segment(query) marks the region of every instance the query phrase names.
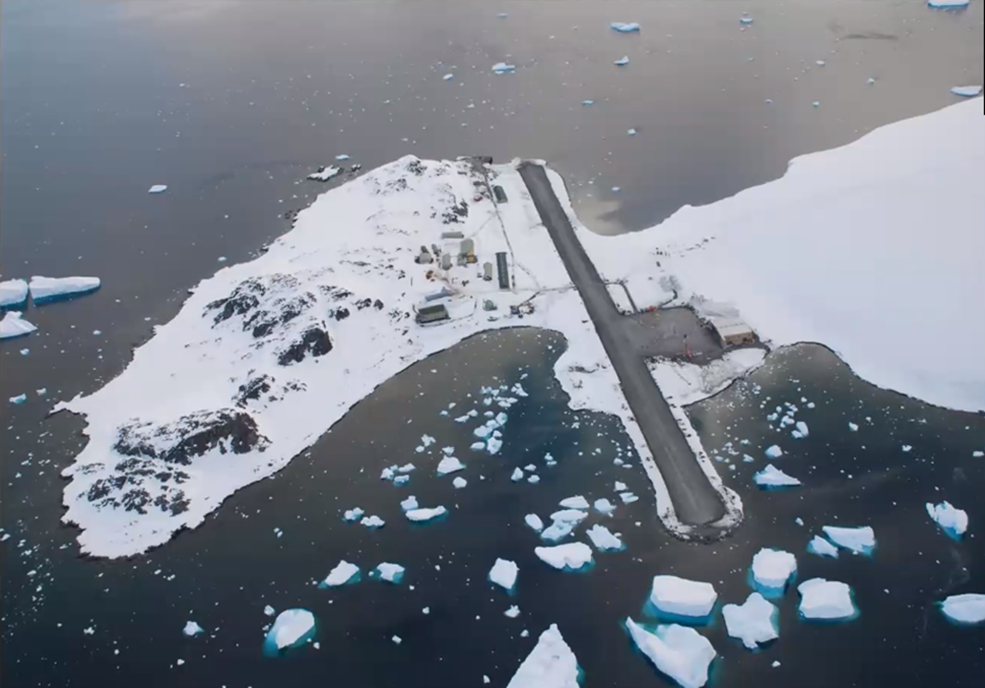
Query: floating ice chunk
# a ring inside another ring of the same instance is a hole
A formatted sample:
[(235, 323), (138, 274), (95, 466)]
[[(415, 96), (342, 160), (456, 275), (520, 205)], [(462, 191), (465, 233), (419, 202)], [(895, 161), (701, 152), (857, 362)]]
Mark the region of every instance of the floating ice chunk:
[(605, 498), (599, 498), (594, 503), (594, 507), (596, 511), (605, 515), (611, 515), (617, 507)]
[(275, 613), (275, 609), (270, 605), (265, 605), (264, 610), (263, 610), (265, 615), (268, 616), (273, 616)]
[(930, 517), (951, 537), (955, 539), (960, 539), (967, 529), (968, 525), (968, 516), (965, 511), (954, 507), (949, 502), (945, 501), (939, 504), (926, 503), (926, 509)]
[(27, 398), (26, 394), (22, 393), (22, 394), (9, 398), (9, 402), (13, 404), (18, 405), (22, 404), (26, 402)]
[(585, 106), (590, 106), (594, 104), (594, 100), (587, 99), (582, 101), (582, 105)]
[(628, 56), (624, 56), (613, 63), (617, 66), (624, 66), (628, 65), (630, 60), (629, 60)]
[(529, 527), (538, 532), (542, 531), (544, 527), (544, 524), (542, 520), (538, 515), (534, 514), (529, 514), (525, 516), (525, 522)]
[(411, 495), (399, 503), (403, 511), (407, 512), (419, 508), (419, 503), (415, 496)]
[(814, 101), (811, 105), (815, 108), (819, 108), (820, 104), (820, 102), (818, 101)]
[(467, 414), (454, 418), (455, 422), (462, 423), (464, 423), (468, 421), (472, 416), (468, 414)]
[(496, 425), (491, 425), (488, 423), (483, 425), (476, 428), (473, 432), (475, 436), (480, 438), (485, 439), (489, 437)]
[(585, 532), (597, 550), (602, 551), (614, 551), (623, 549), (623, 543), (618, 534), (614, 534), (604, 526), (597, 524)]
[(693, 629), (675, 624), (657, 626), (656, 633), (651, 633), (627, 618), (626, 625), (632, 639), (639, 650), (652, 661), (659, 671), (668, 676), (683, 688), (701, 688), (707, 684), (709, 666), (716, 656), (716, 652), (709, 641)]
[(361, 572), (357, 565), (341, 560), (338, 565), (334, 567), (322, 583), (323, 586), (330, 587), (336, 587), (341, 586), (353, 580)]
[(341, 172), (341, 168), (334, 166), (325, 166), (319, 171), (314, 172), (307, 175), (307, 179), (317, 181), (324, 182), (328, 181), (336, 176)]
[(635, 22), (631, 22), (627, 23), (623, 22), (611, 22), (610, 27), (616, 31), (622, 33), (639, 32), (641, 27), (639, 23)]
[(941, 610), (948, 618), (957, 623), (965, 625), (972, 625), (985, 623), (985, 594), (967, 593), (947, 597), (941, 604)]
[(515, 605), (511, 605), (504, 613), (504, 616), (507, 616), (509, 618), (516, 618), (520, 615), (520, 611), (519, 607)]
[(453, 486), (457, 489), (463, 488), (467, 486), (467, 480), (461, 477), (455, 477), (452, 482)]
[(765, 454), (767, 458), (773, 459), (777, 459), (783, 455), (782, 449), (777, 445), (773, 445), (765, 450)]
[(869, 85), (873, 85), (876, 83), (876, 79), (871, 77), (869, 79), (868, 77), (867, 84)]
[(568, 509), (582, 509), (586, 510), (589, 509), (589, 503), (582, 495), (566, 498), (560, 501), (559, 505)]
[(627, 130), (627, 135), (630, 136), (634, 136), (637, 134), (637, 130), (635, 128), (631, 128)]
[(14, 279), (0, 282), (0, 307), (7, 307), (18, 306), (26, 302), (28, 294), (28, 285), (26, 281), (22, 279)]
[(812, 540), (808, 543), (807, 552), (820, 556), (834, 558), (838, 557), (838, 548), (832, 544), (827, 540), (819, 536), (814, 536)]
[(403, 642), (401, 637), (397, 635), (392, 635), (391, 640), (395, 645), (399, 645)]
[(504, 12), (503, 12), (496, 14), (497, 18), (507, 18), (508, 16), (508, 14)]
[(535, 475), (531, 475), (527, 478), (527, 482), (531, 484), (536, 484), (540, 482), (540, 478), (538, 475), (534, 474)]
[(401, 466), (396, 469), (398, 473), (405, 474), (415, 471), (416, 467), (413, 463), (409, 463)]
[(823, 526), (822, 530), (827, 538), (836, 545), (855, 553), (870, 554), (876, 546), (874, 531), (871, 527), (843, 527)]
[(620, 481), (615, 481), (614, 491), (619, 492), (623, 492), (628, 490), (626, 484)]
[(376, 515), (371, 516), (362, 518), (361, 524), (371, 529), (376, 529), (381, 528), (385, 525), (385, 521)]
[(523, 467), (525, 471), (531, 472), (535, 472), (537, 470), (537, 466), (534, 464), (529, 464)]
[(278, 615), (266, 636), (266, 642), (279, 650), (290, 647), (301, 645), (314, 632), (315, 622), (314, 616), (309, 610), (297, 608), (285, 610)]
[(193, 637), (204, 632), (204, 629), (194, 621), (188, 621), (183, 629), (183, 634), (189, 637)]
[(444, 457), (439, 463), (437, 467), (437, 474), (441, 476), (456, 472), (464, 469), (465, 467), (459, 459), (455, 457)]
[(501, 448), (503, 443), (502, 440), (495, 436), (492, 436), (487, 440), (486, 445), (486, 449), (489, 454), (496, 454)]
[(512, 561), (497, 558), (488, 575), (489, 581), (500, 586), (508, 591), (512, 591), (516, 583), (518, 572), (518, 566)]
[(350, 159), (350, 155), (346, 154), (340, 154), (335, 156), (336, 161), (345, 161)]
[(403, 578), (406, 568), (398, 564), (384, 562), (379, 564), (374, 570), (374, 575), (384, 581), (394, 584), (399, 584)]
[(577, 570), (593, 561), (592, 552), (588, 545), (580, 542), (575, 542), (551, 547), (536, 547), (534, 551), (536, 556), (549, 565), (559, 570)]
[(796, 573), (797, 569), (796, 557), (791, 553), (785, 551), (763, 548), (753, 557), (752, 566), (753, 579), (757, 586), (767, 589), (782, 590)]
[(815, 63), (817, 66), (822, 67), (826, 65), (826, 61), (822, 60), (817, 60)]
[(16, 311), (8, 311), (0, 322), (0, 340), (14, 338), (27, 335), (37, 330), (36, 326), (22, 318), (20, 312)]
[(749, 25), (753, 24), (754, 20), (752, 17), (746, 16), (742, 16), (739, 20), (741, 24), (745, 25)]
[(442, 80), (448, 81), (452, 80), (454, 77), (454, 75), (450, 73), (449, 74), (445, 74), (442, 78), (444, 79)]
[(167, 185), (161, 184), (156, 184), (149, 187), (148, 193), (153, 194), (159, 194), (164, 192), (168, 189)]
[(630, 504), (638, 500), (638, 497), (634, 493), (626, 491), (619, 494), (620, 498), (624, 504)]
[(728, 604), (723, 607), (722, 611), (729, 636), (740, 639), (747, 649), (755, 650), (759, 643), (766, 643), (778, 638), (778, 609), (758, 592), (752, 592), (743, 605)]
[(394, 477), (396, 467), (386, 467), (381, 471), (380, 480), (392, 480)]
[(578, 688), (580, 674), (576, 657), (561, 635), (555, 623), (541, 634), (537, 644), (518, 669), (506, 688)]
[(902, 450), (904, 453), (908, 453), (912, 450), (912, 446), (910, 445), (902, 445)]
[(479, 441), (470, 445), (470, 449), (473, 451), (481, 451), (485, 449), (485, 442)]
[(928, 0), (928, 4), (931, 8), (940, 9), (950, 9), (967, 7), (969, 4), (969, 0)]
[(768, 464), (764, 469), (754, 474), (754, 482), (759, 486), (764, 488), (796, 486), (801, 485), (801, 481), (785, 473), (771, 464)]
[(859, 428), (859, 426), (852, 422), (848, 422), (848, 427), (851, 432), (857, 432)]
[(408, 483), (411, 477), (407, 475), (400, 475), (395, 477), (393, 481), (394, 485), (398, 486), (403, 485)]
[(980, 458), (985, 457), (985, 451), (979, 450), (974, 450), (971, 455), (975, 458)]
[(445, 515), (448, 513), (444, 506), (440, 506), (433, 508), (421, 508), (408, 511), (405, 514), (408, 520), (415, 522), (426, 522)]
[(801, 421), (797, 421), (795, 425), (796, 429), (800, 433), (802, 437), (809, 437), (809, 430), (808, 426), (805, 422)]
[(851, 588), (845, 583), (818, 578), (814, 578), (801, 583), (797, 588), (802, 597), (799, 606), (799, 612), (804, 619), (830, 620), (852, 619), (858, 614), (852, 598)]
[(493, 64), (492, 71), (497, 74), (511, 73), (515, 71), (515, 65), (512, 65), (501, 62)]
[(717, 592), (712, 584), (704, 582), (690, 580), (670, 575), (656, 575), (653, 580), (650, 601), (660, 612), (686, 617), (702, 618), (709, 616), (717, 599)]
[(436, 438), (426, 434), (422, 434), (421, 441), (422, 445), (426, 448), (432, 446), (436, 442)]
[(960, 86), (951, 88), (952, 93), (958, 96), (969, 98), (978, 96), (982, 92), (983, 88), (981, 85), (973, 85), (969, 86)]
[(362, 508), (356, 507), (356, 508), (345, 511), (343, 515), (344, 520), (348, 522), (359, 521), (357, 520), (361, 519), (365, 512)]
[(551, 518), (554, 523), (569, 523), (573, 525), (576, 525), (589, 516), (587, 512), (577, 509), (565, 509), (552, 514)]
[(521, 468), (517, 467), (513, 472), (511, 476), (511, 481), (518, 482), (524, 479), (524, 474)]
[(571, 534), (576, 523), (561, 521), (555, 521), (541, 532), (541, 538), (547, 541), (554, 542), (558, 542)]
[(618, 193), (621, 191), (621, 187), (617, 186), (613, 186), (610, 190), (614, 193)]

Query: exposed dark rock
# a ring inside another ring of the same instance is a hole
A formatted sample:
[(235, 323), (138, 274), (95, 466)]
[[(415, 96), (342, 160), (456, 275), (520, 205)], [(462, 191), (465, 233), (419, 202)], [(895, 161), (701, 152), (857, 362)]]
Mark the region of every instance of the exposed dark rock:
[(368, 298), (364, 298), (357, 301), (356, 306), (359, 311), (372, 306), (372, 299)]
[(340, 321), (350, 316), (350, 311), (345, 307), (334, 310), (334, 316), (337, 321)]
[(244, 315), (259, 306), (261, 296), (265, 296), (267, 289), (257, 278), (250, 278), (240, 283), (228, 297), (211, 302), (206, 307), (206, 311), (220, 310), (214, 317), (214, 324), (218, 324), (230, 318), (234, 315)]
[(141, 514), (146, 514), (146, 506), (151, 503), (151, 498), (146, 489), (140, 488), (133, 488), (122, 495), (119, 501), (126, 511), (136, 511)]
[(284, 325), (299, 316), (315, 303), (315, 298), (310, 292), (293, 297), (274, 301), (271, 307), (256, 311), (244, 320), (243, 326), (244, 330), (252, 328), (252, 334), (254, 338), (262, 338), (273, 332), (278, 325)]
[(421, 176), (424, 174), (425, 168), (421, 161), (416, 159), (409, 161), (406, 167), (407, 171), (417, 176)]
[(217, 447), (224, 453), (229, 450), (237, 454), (245, 453), (257, 448), (263, 450), (269, 441), (259, 433), (255, 421), (247, 412), (231, 409), (222, 409), (215, 411), (204, 411), (184, 416), (173, 422), (163, 425), (155, 425), (151, 423), (138, 423), (120, 428), (114, 449), (124, 455), (158, 458), (168, 463), (188, 465), (193, 457), (200, 456)]
[(377, 310), (381, 310), (384, 308), (384, 304), (380, 299), (376, 299), (373, 304), (374, 306)]
[[(296, 289), (300, 282), (292, 275), (278, 273), (259, 278), (249, 278), (240, 283), (228, 297), (211, 302), (206, 307), (206, 314), (212, 311), (219, 311), (213, 316), (214, 326), (229, 319), (235, 315), (246, 316), (257, 309), (268, 294)], [(310, 293), (277, 301), (263, 310), (264, 315), (256, 314), (244, 319), (244, 330), (261, 324), (266, 321), (285, 322), (296, 316), (312, 304), (315, 299)], [(290, 315), (285, 321), (284, 315)], [(273, 314), (266, 313), (269, 309)]]
[(278, 354), (278, 364), (285, 366), (300, 362), (309, 355), (319, 357), (331, 351), (332, 345), (329, 335), (321, 327), (313, 327), (306, 330), (302, 335), (300, 339)]
[(451, 205), (442, 215), (442, 220), (443, 224), (460, 223), (462, 219), (468, 216), (468, 203), (463, 199), (460, 203)]
[(258, 400), (262, 394), (269, 392), (274, 382), (274, 378), (268, 375), (262, 375), (254, 378), (239, 386), (237, 398), (233, 400), (239, 406), (245, 406), (249, 400)]

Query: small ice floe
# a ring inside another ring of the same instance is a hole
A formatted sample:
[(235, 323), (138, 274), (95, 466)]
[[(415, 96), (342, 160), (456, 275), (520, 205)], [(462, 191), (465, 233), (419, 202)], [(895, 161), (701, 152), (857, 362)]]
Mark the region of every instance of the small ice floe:
[(527, 482), (531, 484), (536, 484), (540, 482), (540, 476), (533, 474), (535, 475), (531, 475), (527, 478)]
[[(576, 657), (561, 635), (556, 624), (553, 624), (541, 634), (535, 647), (520, 666), (508, 684), (506, 688), (577, 688), (581, 676)], [(528, 631), (523, 631), (520, 637), (527, 637)]]
[(481, 451), (485, 449), (485, 442), (479, 441), (470, 444), (470, 449), (473, 451)]
[(752, 17), (745, 15), (743, 15), (743, 16), (739, 18), (740, 23), (744, 25), (750, 25), (754, 23), (754, 19)]
[(263, 611), (266, 616), (273, 616), (275, 613), (275, 608), (270, 605), (265, 605), (265, 606)]
[(401, 509), (406, 512), (419, 508), (419, 504), (417, 498), (412, 495), (405, 499), (400, 502)]
[(853, 602), (851, 588), (845, 583), (818, 578), (813, 578), (800, 584), (796, 589), (802, 595), (799, 607), (799, 614), (806, 619), (831, 621), (835, 620), (848, 620), (854, 618), (858, 612)]
[(348, 522), (352, 522), (360, 520), (365, 513), (365, 511), (361, 508), (357, 507), (352, 509), (346, 510), (343, 515), (344, 520)]
[(626, 484), (620, 481), (615, 481), (614, 488), (614, 492), (623, 492), (629, 490)]
[(610, 22), (610, 27), (617, 32), (624, 33), (639, 32), (641, 27), (639, 23), (635, 22)]
[(771, 464), (769, 464), (763, 469), (755, 473), (753, 478), (756, 485), (765, 489), (798, 486), (802, 484), (799, 480), (785, 473)]
[(188, 621), (184, 627), (182, 631), (184, 635), (189, 637), (193, 637), (204, 632), (204, 629), (194, 621)]
[(876, 79), (871, 77), (869, 79), (868, 77), (867, 84), (869, 85), (873, 85), (876, 83)]
[(832, 544), (827, 540), (819, 536), (814, 536), (807, 546), (807, 551), (812, 554), (832, 558), (838, 558), (838, 550), (836, 546)]
[(387, 467), (382, 470), (380, 476), (380, 480), (393, 480), (394, 476), (396, 472), (396, 466)]
[(320, 585), (324, 587), (338, 587), (357, 580), (360, 573), (360, 569), (357, 565), (341, 560), (337, 566), (333, 568)]
[(500, 586), (511, 593), (515, 586), (518, 573), (518, 566), (512, 561), (497, 558), (488, 575), (488, 580), (493, 583)]
[(851, 432), (857, 432), (859, 428), (857, 424), (853, 422), (848, 422), (848, 427)]
[(218, 262), (222, 263), (227, 261), (227, 259), (225, 256), (221, 256), (217, 258), (217, 262)]
[(578, 509), (589, 510), (589, 504), (586, 498), (580, 495), (572, 497), (566, 498), (560, 501), (559, 505), (567, 509)]
[(9, 398), (9, 401), (11, 404), (18, 405), (22, 404), (26, 402), (27, 398), (26, 394), (22, 393), (22, 394)]
[(492, 70), (494, 73), (499, 74), (511, 73), (515, 71), (515, 65), (512, 65), (500, 62), (493, 65)]
[(346, 154), (340, 154), (335, 156), (335, 160), (340, 161), (345, 161), (350, 159), (350, 155)]
[(503, 19), (508, 17), (508, 14), (504, 12), (503, 12), (496, 14), (497, 18)]
[(975, 97), (982, 93), (983, 87), (980, 85), (973, 85), (969, 86), (960, 86), (951, 88), (951, 93), (958, 96), (969, 98)]
[(449, 81), (453, 79), (454, 78), (454, 74), (448, 73), (450, 74), (446, 74), (441, 78), (445, 81)]
[(448, 512), (444, 506), (439, 506), (434, 508), (421, 508), (415, 509), (405, 512), (406, 518), (413, 522), (427, 522), (440, 517), (445, 516)]
[(514, 482), (518, 482), (524, 480), (524, 474), (521, 468), (516, 467), (511, 475), (511, 480)]
[(464, 465), (457, 457), (449, 457), (445, 456), (439, 463), (437, 467), (437, 475), (442, 476), (462, 470), (466, 467)]
[(638, 500), (638, 496), (631, 492), (622, 492), (619, 496), (624, 504), (630, 504)]
[(985, 623), (985, 594), (969, 593), (947, 597), (941, 604), (941, 611), (953, 622), (963, 625), (975, 625)]
[(393, 483), (395, 486), (399, 486), (407, 484), (410, 480), (410, 475), (400, 475), (393, 478)]
[(903, 444), (901, 448), (904, 453), (909, 453), (912, 449), (912, 445), (907, 445)]
[(822, 530), (825, 536), (833, 543), (856, 554), (871, 554), (876, 545), (874, 530), (870, 527), (843, 527), (823, 526)]
[(405, 474), (415, 471), (416, 467), (413, 463), (409, 463), (404, 465), (397, 468), (396, 470), (398, 473)]
[(360, 522), (363, 526), (372, 529), (376, 529), (381, 528), (385, 525), (385, 521), (381, 518), (375, 515), (370, 516), (362, 518)]
[(778, 638), (778, 609), (758, 592), (752, 592), (743, 605), (727, 604), (723, 607), (722, 612), (729, 636), (741, 640), (747, 649), (755, 651), (760, 643), (766, 643)]
[(169, 186), (162, 184), (154, 184), (148, 189), (148, 193), (153, 194), (159, 194), (165, 192)]
[(554, 523), (568, 523), (574, 525), (576, 525), (586, 518), (588, 517), (588, 513), (579, 509), (565, 509), (551, 514), (551, 518)]
[(637, 130), (635, 128), (631, 128), (627, 130), (627, 135), (630, 136), (634, 136), (637, 134)]
[(611, 190), (613, 193), (617, 193), (621, 192), (621, 187), (617, 186), (613, 186), (611, 189)]
[(588, 99), (582, 101), (582, 105), (585, 106), (590, 106), (594, 104), (594, 100)]
[(342, 172), (340, 167), (329, 165), (331, 166), (321, 166), (318, 171), (308, 174), (306, 179), (322, 182), (327, 182)]
[(0, 340), (14, 338), (28, 335), (37, 330), (37, 327), (28, 321), (23, 319), (20, 312), (16, 311), (8, 311), (0, 321)]
[(955, 540), (959, 540), (967, 529), (969, 520), (966, 512), (953, 506), (949, 502), (945, 501), (938, 504), (926, 503), (926, 509), (928, 514), (941, 528), (945, 533)]
[(605, 498), (601, 498), (594, 501), (594, 509), (600, 513), (606, 515), (611, 515), (617, 507)]
[(625, 546), (618, 534), (614, 534), (605, 527), (600, 524), (596, 524), (585, 532), (596, 549), (601, 552), (622, 550)]
[(516, 618), (521, 614), (519, 607), (516, 605), (512, 605), (504, 612), (504, 616), (511, 618)]
[(974, 450), (971, 455), (975, 458), (980, 458), (985, 457), (985, 451), (979, 450)]
[(822, 67), (826, 65), (826, 61), (824, 60), (816, 60), (815, 65), (816, 63), (816, 66)]
[(305, 609), (298, 608), (285, 610), (278, 615), (267, 634), (265, 644), (277, 650), (282, 650), (286, 648), (300, 646), (313, 634), (315, 627), (315, 619), (313, 614)]
[(467, 480), (459, 476), (454, 478), (452, 482), (453, 486), (457, 489), (463, 488), (467, 486)]
[(0, 308), (8, 308), (22, 305), (27, 302), (28, 292), (28, 285), (26, 281), (22, 279), (13, 279), (0, 282)]
[(374, 570), (371, 576), (380, 580), (394, 584), (399, 584), (403, 579), (406, 569), (402, 566), (398, 564), (384, 562), (379, 564)]
[(544, 527), (544, 524), (542, 520), (538, 515), (534, 514), (529, 514), (525, 516), (525, 523), (532, 529), (538, 532), (542, 531)]
[(795, 429), (792, 434), (795, 439), (805, 438), (809, 436), (809, 430), (808, 426), (805, 422), (801, 421), (797, 421), (795, 424)]
[(931, 8), (940, 9), (948, 9), (963, 8), (969, 6), (969, 0), (928, 0), (928, 4)]
[(436, 439), (432, 436), (425, 434), (423, 434), (421, 438), (421, 444), (426, 448), (427, 448), (436, 443)]
[(576, 522), (566, 521), (555, 521), (541, 532), (541, 538), (550, 542), (557, 542), (565, 538), (573, 532)]
[(783, 454), (782, 449), (777, 445), (773, 445), (768, 448), (764, 452), (766, 457), (771, 459), (775, 459), (780, 458)]
[(626, 618), (626, 626), (635, 645), (655, 665), (658, 670), (675, 681), (682, 688), (702, 688), (708, 682), (708, 669), (717, 655), (709, 640), (693, 629), (675, 624), (657, 626), (655, 634), (638, 625), (632, 619)]
[(625, 56), (613, 62), (617, 66), (624, 66), (628, 65), (630, 61), (628, 56)]
[(501, 448), (503, 443), (501, 439), (495, 435), (488, 438), (486, 442), (486, 449), (488, 453), (493, 455), (497, 453)]
[(791, 553), (785, 551), (763, 548), (753, 557), (752, 566), (752, 574), (754, 582), (758, 588), (773, 591), (782, 591), (790, 580), (794, 577), (797, 571), (796, 557)]
[(399, 645), (403, 642), (401, 637), (397, 635), (392, 635), (391, 640), (395, 645)]
[(593, 562), (591, 547), (579, 541), (550, 547), (536, 547), (534, 551), (537, 557), (554, 568), (560, 570), (578, 570)]
[(717, 593), (713, 585), (706, 582), (694, 581), (670, 575), (658, 575), (653, 578), (650, 600), (653, 606), (659, 611), (666, 614), (695, 619), (707, 618), (711, 613), (717, 598)]

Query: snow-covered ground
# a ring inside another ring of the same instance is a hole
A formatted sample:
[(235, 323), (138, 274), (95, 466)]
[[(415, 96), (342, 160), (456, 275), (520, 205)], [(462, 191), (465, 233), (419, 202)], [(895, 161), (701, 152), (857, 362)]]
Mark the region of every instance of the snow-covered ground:
[[(842, 148), (806, 155), (792, 161), (785, 177), (704, 207), (684, 207), (656, 228), (607, 238), (590, 232), (570, 213), (576, 232), (606, 281), (630, 280), (639, 275), (673, 278), (679, 282), (678, 302), (700, 304), (699, 296), (716, 303), (733, 302), (744, 320), (774, 346), (803, 342), (820, 342), (831, 348), (865, 380), (942, 406), (973, 411), (985, 406), (985, 358), (979, 354), (985, 331), (985, 271), (980, 268), (985, 249), (985, 198), (978, 188), (985, 172), (985, 127), (981, 100), (975, 99), (924, 116), (885, 126)], [(946, 337), (946, 355), (928, 343), (934, 335)], [(551, 179), (560, 198), (566, 199), (563, 183), (555, 174)]]

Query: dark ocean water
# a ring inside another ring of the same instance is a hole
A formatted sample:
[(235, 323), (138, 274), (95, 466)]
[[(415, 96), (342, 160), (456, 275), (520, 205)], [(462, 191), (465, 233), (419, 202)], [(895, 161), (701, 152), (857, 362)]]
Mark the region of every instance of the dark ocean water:
[[(948, 105), (950, 85), (982, 82), (982, 3), (960, 13), (929, 12), (922, 2), (491, 3), (403, 2), (264, 3), (263, 2), (3, 3), (0, 12), (0, 254), (3, 276), (96, 274), (105, 284), (96, 295), (27, 311), (40, 332), (0, 347), (0, 524), (11, 537), (0, 545), (3, 629), (0, 681), (5, 686), (221, 686), (328, 685), (454, 687), (506, 683), (546, 625), (557, 622), (593, 686), (663, 686), (619, 626), (627, 614), (639, 619), (652, 575), (665, 572), (711, 581), (727, 603), (746, 598), (745, 569), (760, 546), (783, 547), (799, 554), (801, 578), (824, 575), (853, 584), (863, 614), (848, 626), (812, 626), (796, 621), (794, 592), (781, 601), (781, 640), (753, 655), (726, 638), (721, 617), (706, 633), (720, 653), (714, 683), (723, 686), (976, 686), (985, 671), (983, 631), (946, 625), (933, 604), (946, 594), (985, 590), (985, 555), (980, 534), (985, 464), (970, 453), (985, 446), (983, 418), (936, 409), (865, 385), (822, 348), (806, 347), (775, 355), (752, 381), (691, 409), (708, 449), (748, 438), (757, 462), (718, 465), (746, 502), (747, 522), (732, 538), (712, 547), (679, 543), (661, 531), (644, 474), (611, 463), (629, 440), (612, 418), (570, 411), (550, 369), (564, 344), (557, 336), (521, 330), (480, 337), (432, 358), (384, 385), (286, 470), (231, 497), (205, 525), (140, 558), (109, 562), (78, 557), (74, 530), (61, 526), (61, 471), (84, 441), (79, 418), (45, 415), (56, 400), (93, 391), (125, 367), (131, 349), (177, 312), (187, 289), (214, 272), (219, 256), (243, 261), (290, 226), (283, 213), (303, 207), (324, 187), (298, 180), (343, 152), (369, 168), (410, 152), (430, 158), (474, 153), (547, 158), (565, 175), (582, 218), (601, 232), (647, 227), (686, 203), (706, 203), (782, 174), (790, 156), (848, 142), (876, 126)], [(605, 522), (625, 535), (627, 551), (603, 555), (586, 574), (559, 574), (536, 560), (524, 514), (548, 516), (559, 499), (575, 494), (612, 497), (612, 482), (622, 480), (641, 497)], [(532, 393), (511, 411), (501, 458), (471, 458), (469, 429), (437, 415), (449, 403), (468, 404), (482, 386), (517, 379)], [(750, 485), (764, 448), (778, 439), (764, 419), (772, 406), (804, 396), (817, 406), (797, 413), (812, 429), (808, 440), (778, 440), (792, 453), (779, 466), (806, 482), (800, 491), (760, 493)], [(265, 606), (309, 608), (317, 615), (319, 651), (310, 647), (273, 660), (261, 654)], [(880, 541), (875, 557), (821, 560), (802, 551), (821, 524), (872, 524)], [(387, 559), (409, 570), (399, 588), (368, 580), (332, 593), (313, 587), (342, 557), (368, 569)], [(413, 450), (424, 431), (457, 448), (470, 484), (461, 491), (431, 476)], [(922, 504), (947, 498), (970, 513), (972, 530), (960, 544), (936, 532)], [(412, 528), (400, 515), (398, 501), (408, 494), (452, 510), (444, 521)], [(512, 599), (484, 582), (496, 556), (516, 560), (522, 571)], [(512, 484), (508, 473), (550, 452), (559, 460), (538, 485)], [(401, 490), (377, 479), (381, 467), (410, 460), (423, 467)], [(340, 512), (357, 504), (389, 521), (379, 533), (341, 522)], [(616, 18), (644, 23), (641, 36), (616, 36), (606, 25)], [(502, 59), (518, 65), (513, 76), (492, 77), (487, 68)], [(180, 629), (192, 618), (209, 631), (187, 640)], [(756, 16), (754, 28), (741, 32), (737, 18), (744, 9)], [(145, 194), (155, 182), (170, 185), (162, 197)], [(610, 63), (625, 53), (632, 63), (620, 72)], [(501, 615), (511, 603), (523, 611), (515, 621)], [(20, 407), (4, 401), (23, 391), (30, 399)], [(598, 189), (622, 186), (618, 199)]]

